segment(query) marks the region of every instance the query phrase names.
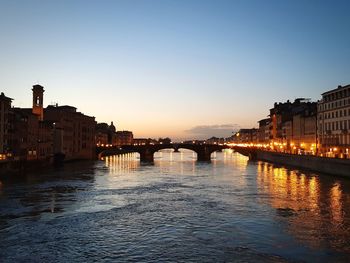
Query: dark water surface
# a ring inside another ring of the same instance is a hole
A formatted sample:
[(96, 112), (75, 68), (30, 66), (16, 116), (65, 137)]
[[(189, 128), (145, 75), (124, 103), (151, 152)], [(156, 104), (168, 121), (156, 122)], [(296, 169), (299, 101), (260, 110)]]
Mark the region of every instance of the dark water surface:
[(154, 165), (141, 165), (136, 155), (113, 156), (98, 162), (69, 164), (59, 171), (46, 171), (16, 179), (0, 179), (0, 262), (288, 262), (350, 262), (350, 180), (284, 168), (263, 162), (249, 162), (245, 157), (231, 152), (217, 153), (211, 163), (196, 163), (191, 152), (175, 153), (158, 153)]

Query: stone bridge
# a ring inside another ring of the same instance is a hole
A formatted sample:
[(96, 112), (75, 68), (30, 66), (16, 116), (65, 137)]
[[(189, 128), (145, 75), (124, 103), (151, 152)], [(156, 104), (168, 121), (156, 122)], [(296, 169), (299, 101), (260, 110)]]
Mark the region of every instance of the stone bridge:
[(234, 151), (239, 153), (245, 156), (249, 157), (250, 160), (256, 160), (257, 156), (257, 148), (255, 147), (250, 147), (234, 146), (230, 146), (230, 148), (234, 150)]
[(120, 153), (121, 150), (129, 152), (136, 152), (140, 154), (140, 162), (154, 162), (154, 153), (160, 150), (165, 149), (174, 149), (174, 151), (178, 151), (180, 149), (186, 149), (191, 150), (197, 153), (197, 161), (211, 161), (211, 154), (216, 151), (219, 151), (223, 149), (230, 148), (230, 147), (225, 145), (209, 144), (185, 144), (179, 143), (181, 144), (157, 144), (151, 145), (153, 144), (143, 145), (126, 145), (118, 147), (97, 147), (96, 152), (99, 158)]

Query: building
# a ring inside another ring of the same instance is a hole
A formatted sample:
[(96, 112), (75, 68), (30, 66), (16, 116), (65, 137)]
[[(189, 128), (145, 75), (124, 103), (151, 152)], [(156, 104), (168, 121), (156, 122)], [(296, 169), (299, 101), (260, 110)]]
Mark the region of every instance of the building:
[(10, 122), (9, 124), (11, 106), (12, 100), (11, 98), (5, 96), (3, 92), (0, 95), (0, 160), (6, 159), (7, 154), (11, 154), (9, 152), (8, 144), (9, 140), (9, 136)]
[(252, 129), (241, 129), (233, 135), (232, 140), (233, 143), (240, 144), (256, 144), (258, 140), (258, 129), (254, 128), (250, 128)]
[(33, 103), (32, 108), (10, 108), (10, 121), (11, 129), (9, 133), (9, 150), (11, 153), (13, 159), (18, 160), (44, 160), (49, 162), (53, 156), (52, 122), (43, 121), (43, 98), (44, 88), (39, 85), (34, 85), (32, 90), (33, 94)]
[(274, 150), (286, 152), (316, 154), (316, 119), (317, 103), (309, 101), (309, 99), (299, 98), (292, 103), (288, 101), (284, 103), (275, 103), (273, 108), (270, 111), (270, 136), (269, 134), (270, 144)]
[(292, 136), (289, 142), (288, 146), (290, 151), (294, 153), (302, 154), (317, 154), (316, 141), (317, 143), (317, 103), (310, 103), (306, 109), (305, 107), (301, 112), (294, 113), (296, 114), (293, 116), (292, 127)]
[(110, 126), (106, 123), (97, 123), (96, 127), (95, 136), (95, 141), (97, 146), (108, 145), (116, 146), (117, 144), (117, 139), (116, 128), (113, 123), (112, 121)]
[(51, 160), (53, 152), (52, 137), (52, 123), (44, 121), (41, 121), (37, 118), (40, 116), (33, 114), (32, 109), (12, 108), (11, 113), (11, 118), (12, 128), (10, 136), (10, 141), (9, 146), (14, 159), (17, 160), (45, 160), (49, 162)]
[(65, 105), (59, 107), (56, 103), (55, 107), (51, 105), (44, 109), (44, 120), (53, 123), (54, 128), (53, 135), (54, 139), (53, 143), (54, 147), (54, 154), (58, 154), (63, 153), (65, 156), (65, 160), (82, 159), (92, 159), (95, 155), (95, 125), (96, 127), (95, 117), (91, 117), (77, 111), (76, 107)]
[(266, 118), (259, 121), (258, 120), (259, 126), (258, 131), (257, 140), (259, 144), (268, 144), (270, 141), (270, 134), (271, 120), (270, 118)]
[(108, 144), (109, 144), (109, 127), (107, 123), (98, 123), (96, 124), (95, 135), (95, 141), (97, 146), (104, 146)]
[(128, 145), (133, 145), (133, 133), (130, 131), (117, 131), (116, 134), (115, 141), (116, 139), (116, 144), (117, 146)]
[(134, 138), (133, 141), (133, 145), (151, 145), (149, 144), (153, 145), (158, 143), (158, 141), (154, 139), (148, 138)]
[(214, 136), (210, 138), (205, 141), (206, 144), (224, 144), (226, 143), (226, 139), (224, 138), (219, 138)]
[(32, 90), (33, 92), (33, 98), (32, 113), (38, 116), (39, 121), (43, 121), (44, 117), (43, 100), (44, 88), (40, 85), (34, 85)]
[(349, 158), (350, 138), (349, 130), (350, 128), (350, 84), (345, 86), (338, 86), (338, 88), (322, 93), (322, 98), (318, 103), (318, 115), (317, 117), (318, 121), (317, 126), (318, 142), (319, 154), (334, 157), (344, 157)]

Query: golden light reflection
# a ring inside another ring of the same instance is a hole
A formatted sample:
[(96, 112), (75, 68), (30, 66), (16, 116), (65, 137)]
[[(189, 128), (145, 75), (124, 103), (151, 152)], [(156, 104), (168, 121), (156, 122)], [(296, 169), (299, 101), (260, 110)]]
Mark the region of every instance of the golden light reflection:
[(337, 183), (331, 188), (330, 193), (330, 203), (332, 219), (332, 223), (337, 226), (338, 225), (343, 222), (342, 205), (342, 200), (341, 202), (342, 192), (340, 188), (340, 185)]
[(128, 153), (126, 154), (116, 155), (112, 156), (104, 157), (105, 165), (109, 168), (110, 174), (121, 174), (133, 172), (137, 169), (140, 165), (139, 159), (137, 158), (138, 154), (136, 153)]
[[(349, 210), (350, 206), (350, 198), (344, 200), (344, 196), (341, 183), (329, 184), (329, 178), (321, 179), (311, 174), (307, 174), (294, 170), (290, 170), (272, 165), (264, 162), (259, 162), (257, 166), (257, 182), (260, 193), (269, 195), (269, 202), (272, 207), (276, 209), (276, 215), (280, 217), (279, 211), (288, 221), (288, 230), (301, 241), (306, 243), (312, 247), (320, 247), (327, 237), (343, 237), (339, 240), (350, 240), (350, 233), (344, 230), (344, 213), (344, 209)], [(344, 249), (345, 244), (338, 242), (338, 239), (325, 240), (330, 243), (332, 247)], [(350, 247), (345, 248), (350, 252)], [(283, 214), (286, 210), (288, 214)]]
[(4, 182), (0, 181), (0, 195), (4, 194), (3, 193), (3, 189), (2, 191), (3, 187), (3, 183)]

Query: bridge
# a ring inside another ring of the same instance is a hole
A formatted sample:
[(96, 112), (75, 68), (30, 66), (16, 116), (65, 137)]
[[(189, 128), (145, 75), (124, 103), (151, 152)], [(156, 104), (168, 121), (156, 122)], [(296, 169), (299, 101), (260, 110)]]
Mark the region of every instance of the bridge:
[(191, 150), (197, 153), (197, 161), (207, 161), (207, 162), (211, 160), (211, 154), (216, 151), (221, 151), (222, 149), (231, 148), (227, 145), (209, 144), (190, 144), (176, 143), (172, 144), (158, 144), (136, 145), (126, 145), (118, 147), (96, 147), (96, 153), (99, 158), (106, 156), (118, 154), (121, 150), (129, 152), (136, 152), (140, 154), (140, 162), (154, 162), (154, 153), (163, 149), (174, 149), (175, 153), (180, 149), (186, 149)]

